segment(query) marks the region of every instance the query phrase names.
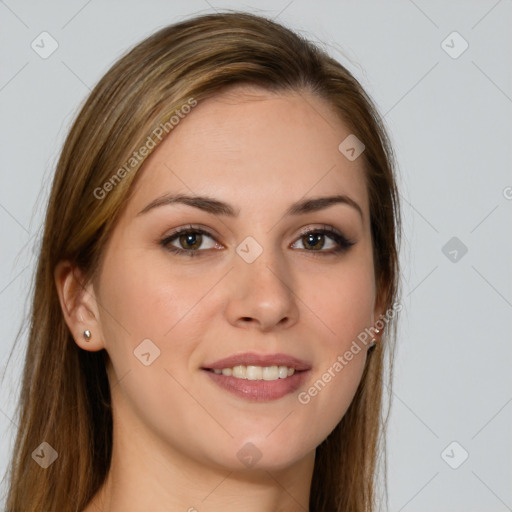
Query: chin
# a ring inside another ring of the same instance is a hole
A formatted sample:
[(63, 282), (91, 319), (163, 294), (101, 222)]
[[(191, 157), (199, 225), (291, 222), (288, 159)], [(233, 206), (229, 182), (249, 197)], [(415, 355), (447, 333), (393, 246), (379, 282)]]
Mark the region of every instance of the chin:
[(239, 440), (233, 448), (235, 452), (235, 457), (226, 461), (226, 469), (233, 471), (253, 471), (256, 473), (261, 470), (266, 471), (279, 471), (284, 470), (292, 466), (301, 460), (314, 450), (314, 445), (309, 450), (303, 441), (295, 445), (290, 443), (283, 442), (281, 439), (272, 441), (264, 438), (252, 438), (243, 440), (241, 443)]

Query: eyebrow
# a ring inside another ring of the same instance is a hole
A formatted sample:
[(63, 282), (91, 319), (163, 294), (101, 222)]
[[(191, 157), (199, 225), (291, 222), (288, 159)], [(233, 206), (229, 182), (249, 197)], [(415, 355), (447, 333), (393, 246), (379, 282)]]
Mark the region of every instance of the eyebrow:
[[(194, 196), (183, 194), (165, 194), (152, 201), (139, 212), (136, 216), (144, 214), (155, 208), (166, 205), (177, 204), (183, 204), (194, 207), (211, 214), (226, 216), (234, 218), (238, 217), (241, 209), (235, 209), (229, 204), (207, 196)], [(328, 208), (336, 204), (345, 204), (355, 209), (364, 221), (364, 214), (359, 204), (347, 195), (335, 195), (329, 196), (303, 199), (292, 204), (286, 211), (284, 216), (296, 216), (318, 211)]]

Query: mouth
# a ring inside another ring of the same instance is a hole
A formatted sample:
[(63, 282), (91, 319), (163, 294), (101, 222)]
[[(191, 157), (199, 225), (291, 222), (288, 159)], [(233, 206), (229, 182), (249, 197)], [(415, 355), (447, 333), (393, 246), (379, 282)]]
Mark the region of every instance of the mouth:
[(302, 384), (311, 370), (311, 365), (307, 362), (285, 354), (263, 355), (245, 353), (229, 357), (207, 365), (201, 368), (215, 384), (237, 396), (252, 401), (269, 401), (278, 399), (297, 390)]

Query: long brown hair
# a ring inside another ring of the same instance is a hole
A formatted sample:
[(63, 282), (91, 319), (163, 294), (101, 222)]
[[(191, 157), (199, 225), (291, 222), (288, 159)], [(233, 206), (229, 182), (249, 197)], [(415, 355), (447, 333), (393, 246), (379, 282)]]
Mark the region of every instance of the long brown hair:
[[(82, 511), (101, 486), (108, 473), (112, 449), (112, 415), (110, 389), (106, 371), (107, 351), (91, 352), (78, 348), (63, 317), (54, 278), (57, 262), (68, 259), (81, 270), (87, 281), (95, 276), (104, 246), (132, 190), (131, 186), (146, 158), (126, 168), (134, 152), (144, 145), (152, 134), (188, 103), (208, 98), (235, 84), (253, 84), (271, 91), (309, 92), (327, 101), (354, 135), (366, 145), (362, 156), (369, 199), (377, 299), (385, 311), (397, 303), (399, 292), (398, 250), (400, 239), (400, 214), (393, 153), (383, 123), (369, 97), (348, 70), (317, 46), (276, 22), (251, 14), (231, 11), (195, 17), (157, 31), (118, 60), (92, 91), (75, 120), (60, 155), (48, 204), (31, 305), (29, 336), (16, 419), (19, 426), (9, 470), (7, 512)], [(394, 343), (397, 329), (395, 316), (387, 324), (380, 343), (369, 353), (361, 381), (351, 405), (338, 425), (317, 449), (311, 489), (310, 510), (317, 512), (373, 512), (376, 504), (375, 478), (380, 454), (385, 454), (384, 434), (388, 416), (381, 415), (386, 358), (392, 375)], [(58, 452), (58, 458), (45, 470), (35, 463), (30, 454), (45, 440)], [(104, 186), (124, 164), (125, 172), (100, 199), (97, 190)], [(161, 141), (156, 138), (148, 156)]]

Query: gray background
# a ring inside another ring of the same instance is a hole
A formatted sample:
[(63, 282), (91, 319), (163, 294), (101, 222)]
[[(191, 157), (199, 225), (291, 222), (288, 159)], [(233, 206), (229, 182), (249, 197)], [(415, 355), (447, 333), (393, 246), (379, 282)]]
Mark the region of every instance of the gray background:
[[(328, 50), (359, 78), (385, 116), (398, 158), (405, 233), (401, 257), (403, 272), (403, 301), (388, 442), (389, 510), (395, 512), (451, 511), (512, 511), (512, 347), (509, 329), (512, 307), (512, 248), (510, 223), (512, 211), (511, 134), (512, 117), (511, 0), (471, 1), (347, 1), (211, 2), (115, 1), (20, 2), (0, 1), (0, 67), (1, 149), (0, 226), (1, 230), (0, 285), (1, 366), (3, 370), (27, 306), (27, 295), (32, 277), (43, 212), (54, 167), (71, 120), (90, 89), (124, 51), (159, 28), (195, 14), (230, 8), (267, 14), (310, 37), (326, 43)], [(22, 338), (2, 383), (0, 411), (0, 472), (5, 470), (15, 428), (11, 419), (18, 388), (26, 338)], [(45, 30), (59, 43), (56, 51), (44, 60), (30, 45)], [(455, 59), (465, 43), (451, 32), (457, 31), (470, 46)], [(465, 451), (470, 455), (461, 465)]]

